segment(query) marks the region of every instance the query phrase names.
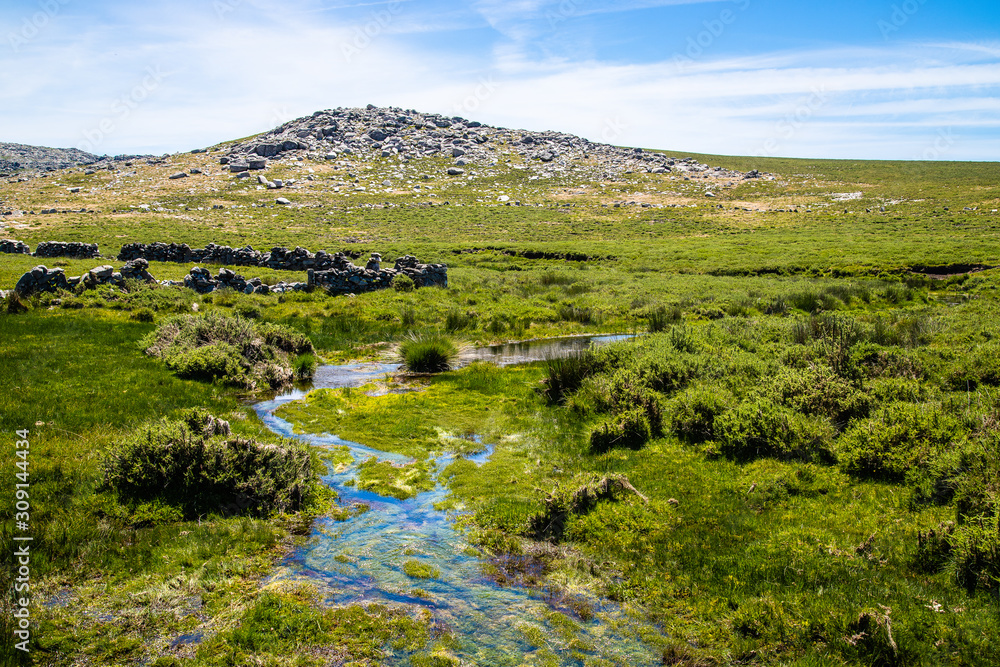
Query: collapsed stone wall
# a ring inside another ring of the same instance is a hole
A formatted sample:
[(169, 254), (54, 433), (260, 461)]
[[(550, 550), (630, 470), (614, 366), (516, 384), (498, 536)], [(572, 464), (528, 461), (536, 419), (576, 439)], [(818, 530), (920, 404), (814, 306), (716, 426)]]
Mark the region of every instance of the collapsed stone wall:
[(381, 269), (381, 255), (374, 252), (365, 267), (357, 267), (345, 256), (338, 253), (335, 257), (336, 264), (334, 268), (323, 271), (307, 270), (308, 284), (321, 287), (333, 294), (368, 292), (389, 287), (398, 275), (405, 275), (412, 279), (416, 287), (435, 286), (447, 287), (447, 266), (443, 264), (421, 264), (415, 257), (408, 255), (397, 259), (393, 268)]
[(277, 270), (304, 271), (311, 269), (322, 270), (335, 268), (336, 264), (335, 255), (322, 251), (313, 253), (304, 248), (297, 247), (293, 250), (283, 247), (274, 247), (268, 252), (258, 251), (249, 246), (237, 248), (211, 243), (204, 248), (192, 248), (186, 244), (168, 244), (157, 242), (152, 244), (132, 243), (123, 245), (117, 259), (125, 261), (141, 258), (151, 261), (182, 263), (211, 263), (235, 266), (252, 266)]
[(64, 257), (89, 259), (99, 257), (99, 252), (98, 245), (75, 242), (64, 242), (50, 241), (40, 243), (36, 248), (34, 256), (47, 258)]
[(2, 239), (0, 242), (0, 253), (17, 254), (30, 254), (30, 247), (26, 244), (24, 242), (11, 239)]
[[(220, 268), (215, 278), (207, 268), (194, 266), (182, 281), (158, 281), (161, 285), (186, 287), (202, 294), (225, 288), (249, 294), (280, 293), (320, 288), (331, 294), (361, 293), (389, 287), (397, 275), (408, 275), (418, 287), (437, 285), (447, 287), (447, 266), (442, 264), (422, 264), (414, 257), (408, 255), (398, 259), (393, 268), (381, 269), (381, 256), (376, 252), (364, 267), (355, 266), (345, 254), (331, 255), (335, 268), (324, 271), (307, 270), (308, 282), (280, 282), (274, 285), (265, 285), (259, 277), (248, 280), (228, 268)], [(40, 292), (54, 292), (62, 289), (69, 290), (82, 285), (86, 290), (107, 284), (124, 288), (126, 280), (137, 280), (148, 283), (157, 282), (148, 270), (148, 261), (142, 257), (128, 261), (118, 272), (110, 264), (96, 267), (81, 276), (67, 277), (63, 268), (48, 268), (42, 265), (35, 267), (21, 277), (13, 290), (25, 296)]]

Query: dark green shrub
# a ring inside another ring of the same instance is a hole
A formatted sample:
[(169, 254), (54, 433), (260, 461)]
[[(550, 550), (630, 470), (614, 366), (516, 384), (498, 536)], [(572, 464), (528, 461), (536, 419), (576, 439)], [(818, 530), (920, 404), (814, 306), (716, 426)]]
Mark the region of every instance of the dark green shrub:
[(782, 407), (763, 397), (745, 401), (735, 408), (715, 417), (714, 428), (723, 454), (732, 458), (745, 461), (763, 457), (809, 461), (831, 461), (830, 444), (834, 431), (827, 421), (820, 418), (810, 418)]
[(155, 314), (148, 308), (142, 308), (132, 311), (129, 319), (140, 322), (151, 323), (155, 321)]
[(951, 547), (951, 562), (948, 567), (958, 583), (971, 593), (977, 589), (994, 590), (1000, 587), (1000, 512), (994, 512), (991, 516), (983, 515), (974, 520), (959, 526), (955, 530)]
[(292, 442), (265, 444), (241, 438), (209, 437), (191, 430), (186, 423), (162, 421), (144, 426), (112, 447), (102, 462), (104, 486), (115, 493), (124, 504), (162, 503), (179, 508), (187, 519), (210, 513), (266, 515), (276, 511), (297, 511), (310, 501), (315, 492), (316, 479), (310, 454), (306, 448)]
[(926, 469), (942, 449), (961, 439), (963, 435), (959, 422), (936, 408), (899, 402), (882, 408), (869, 418), (857, 422), (839, 437), (838, 455), (844, 471), (860, 477), (896, 481), (902, 481), (909, 470), (916, 468)]
[(403, 293), (412, 292), (416, 286), (416, 285), (412, 278), (404, 274), (399, 274), (392, 279), (392, 288), (397, 292)]
[(918, 531), (918, 541), (917, 550), (914, 560), (914, 566), (918, 571), (926, 573), (935, 573), (941, 570), (949, 561), (952, 553), (952, 544), (955, 528), (954, 522), (947, 522), (939, 525), (936, 530), (932, 528), (927, 531)]
[(411, 372), (422, 373), (437, 373), (450, 370), (456, 362), (460, 351), (458, 346), (450, 337), (440, 334), (432, 334), (421, 336), (412, 336), (406, 339), (399, 345), (398, 354), (399, 359), (405, 369)]
[(612, 449), (623, 448), (638, 450), (651, 439), (651, 427), (645, 410), (641, 408), (635, 408), (618, 414), (593, 429), (590, 436), (590, 450), (595, 453), (602, 453)]
[(697, 443), (715, 439), (715, 419), (729, 408), (727, 404), (719, 395), (718, 391), (702, 388), (689, 388), (673, 397), (666, 405), (664, 421), (670, 431), (688, 442)]
[(974, 349), (962, 356), (952, 371), (948, 374), (946, 383), (949, 388), (959, 391), (972, 391), (983, 385), (993, 387), (1000, 386), (1000, 343), (992, 342)]
[(838, 424), (843, 424), (852, 419), (867, 415), (871, 406), (869, 397), (842, 378), (834, 374), (828, 367), (819, 365), (805, 370), (784, 369), (774, 378), (770, 391), (774, 400), (796, 411), (806, 414), (825, 416)]
[(167, 367), (181, 377), (190, 379), (210, 381), (220, 380), (225, 384), (236, 386), (245, 386), (248, 381), (247, 373), (239, 349), (228, 343), (218, 342), (191, 349), (179, 351), (165, 359)]
[(594, 312), (588, 307), (579, 307), (567, 304), (561, 305), (557, 308), (556, 313), (559, 320), (564, 321), (576, 322), (583, 324), (599, 323)]
[(148, 355), (162, 358), (169, 368), (183, 377), (220, 382), (253, 390), (264, 386), (275, 388), (291, 382), (293, 375), (291, 361), (295, 356), (315, 353), (311, 341), (302, 334), (281, 325), (266, 323), (259, 324), (239, 317), (228, 317), (215, 312), (202, 316), (179, 316), (164, 320), (156, 330), (143, 339), (141, 345)]

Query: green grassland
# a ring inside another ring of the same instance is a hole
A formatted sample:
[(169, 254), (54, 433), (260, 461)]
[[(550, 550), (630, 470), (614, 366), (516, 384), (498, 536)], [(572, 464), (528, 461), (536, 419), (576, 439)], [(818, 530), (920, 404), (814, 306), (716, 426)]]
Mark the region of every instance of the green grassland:
[[(326, 498), (298, 512), (257, 516), (216, 511), (186, 522), (164, 507), (125, 505), (103, 486), (105, 455), (147, 425), (197, 406), (228, 421), (238, 436), (274, 441), (237, 388), (179, 378), (141, 349), (140, 341), (175, 313), (218, 312), (288, 326), (306, 335), (326, 361), (385, 358), (406, 336), (441, 332), (471, 344), (585, 333), (649, 333), (580, 360), (503, 369), (482, 365), (406, 381), (403, 393), (324, 389), (281, 411), (301, 432), (327, 432), (418, 460), (410, 466), (362, 464), (358, 484), (400, 498), (434, 486), (431, 459), (449, 451), (460, 455), (437, 479), (452, 491), (444, 503), (481, 552), (488, 576), (546, 590), (583, 592), (626, 605), (661, 630), (653, 641), (671, 665), (990, 665), (1000, 663), (1000, 465), (997, 458), (1000, 309), (1000, 172), (997, 163), (910, 163), (692, 156), (713, 166), (770, 173), (775, 179), (701, 179), (637, 173), (598, 183), (569, 171), (542, 179), (518, 162), (468, 170), (471, 178), (448, 179), (441, 160), (276, 163), (267, 177), (297, 180), (295, 187), (269, 192), (220, 171), (221, 148), (208, 154), (171, 156), (163, 166), (134, 162), (132, 176), (69, 170), (0, 185), (3, 206), (36, 213), (3, 217), (0, 238), (98, 242), (105, 260), (53, 260), (0, 254), (0, 289), (39, 262), (77, 275), (112, 258), (127, 241), (291, 247), (417, 257), (449, 264), (449, 287), (334, 297), (319, 292), (261, 296), (143, 287), (34, 297), (25, 313), (5, 302), (0, 317), (0, 422), (4, 439), (3, 578), (13, 571), (15, 430), (30, 429), (33, 632), (31, 655), (0, 647), (10, 664), (299, 665), (384, 663), (388, 650), (416, 665), (457, 664), (430, 616), (400, 607), (326, 607), (316, 591), (267, 579), (318, 514), (342, 515)], [(623, 474), (640, 495), (609, 492), (588, 505), (574, 502), (578, 488)], [(494, 450), (482, 467), (466, 459), (473, 433)], [(305, 280), (300, 273), (244, 268), (239, 273), (274, 280)], [(189, 265), (151, 263), (157, 279), (180, 279)], [(0, 630), (10, 638), (13, 594), (2, 597)], [(172, 182), (167, 175), (196, 166), (207, 173)], [(413, 560), (414, 580), (436, 575)], [(44, 207), (95, 211), (40, 215)]]

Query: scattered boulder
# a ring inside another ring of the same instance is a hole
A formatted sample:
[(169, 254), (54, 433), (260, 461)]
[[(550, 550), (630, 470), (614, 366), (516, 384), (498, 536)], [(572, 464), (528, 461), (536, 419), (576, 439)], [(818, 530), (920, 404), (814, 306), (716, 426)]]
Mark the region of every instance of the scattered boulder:
[(174, 180), (186, 178), (189, 176), (186, 172), (178, 172), (173, 174), (169, 177), (170, 180)]

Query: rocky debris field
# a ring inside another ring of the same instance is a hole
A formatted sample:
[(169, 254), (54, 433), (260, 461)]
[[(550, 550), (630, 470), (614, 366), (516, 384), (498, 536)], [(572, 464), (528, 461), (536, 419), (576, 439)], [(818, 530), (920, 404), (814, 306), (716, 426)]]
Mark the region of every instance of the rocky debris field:
[(709, 173), (720, 178), (743, 178), (744, 174), (702, 164), (691, 158), (679, 159), (638, 149), (630, 149), (595, 143), (578, 136), (553, 131), (539, 132), (494, 127), (466, 119), (393, 108), (380, 108), (370, 105), (366, 108), (325, 110), (288, 122), (268, 132), (229, 146), (229, 154), (219, 160), (233, 172), (265, 168), (267, 159), (299, 158), (304, 155), (312, 159), (341, 159), (351, 155), (361, 158), (398, 158), (445, 157), (455, 161), (446, 169), (449, 176), (462, 176), (466, 165), (493, 166), (516, 156), (543, 169), (569, 165), (589, 165), (596, 179), (614, 178), (630, 172), (663, 173)]

